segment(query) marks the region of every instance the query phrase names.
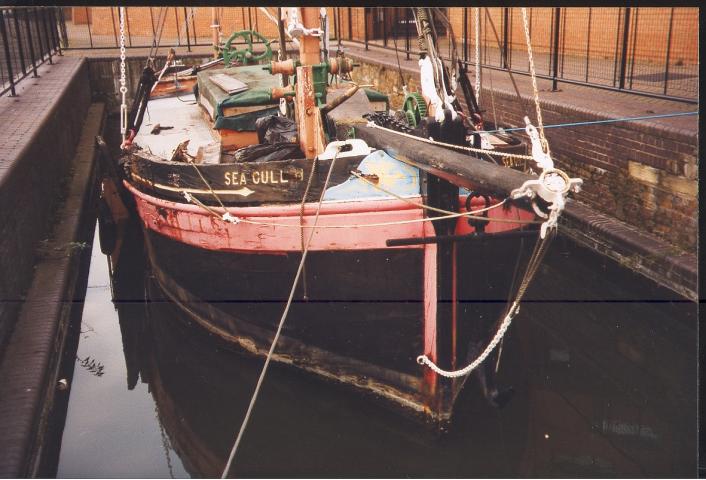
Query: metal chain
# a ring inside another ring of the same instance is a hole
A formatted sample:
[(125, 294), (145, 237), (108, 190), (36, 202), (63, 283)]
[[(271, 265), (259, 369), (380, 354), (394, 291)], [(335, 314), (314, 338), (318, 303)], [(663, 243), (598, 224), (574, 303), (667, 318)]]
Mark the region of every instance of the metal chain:
[(545, 153), (549, 155), (549, 147), (544, 132), (543, 123), (539, 99), (539, 93), (537, 85), (535, 68), (533, 58), (527, 13), (526, 8), (521, 8), (526, 41), (528, 52), (528, 58), (531, 76), (538, 126), (541, 143)]
[(119, 7), (120, 27), (120, 86), (119, 90), (121, 94), (120, 123), (120, 129), (123, 143), (123, 145), (126, 139), (127, 125), (127, 110), (126, 95), (127, 91), (126, 82), (126, 65), (125, 61), (126, 57), (125, 40), (125, 7)]
[(475, 38), (475, 65), (476, 63), (475, 79), (476, 101), (480, 107), (481, 84), (480, 59), (480, 7), (474, 7)]

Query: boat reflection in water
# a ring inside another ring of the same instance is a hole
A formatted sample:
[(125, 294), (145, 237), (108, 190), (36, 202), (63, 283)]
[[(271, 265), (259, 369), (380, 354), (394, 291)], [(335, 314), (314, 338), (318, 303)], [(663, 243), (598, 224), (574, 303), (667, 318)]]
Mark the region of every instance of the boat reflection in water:
[[(688, 303), (623, 301), (631, 296), (669, 300), (664, 292), (647, 291), (643, 283), (629, 291), (621, 288), (629, 278), (618, 277), (590, 253), (573, 251), (561, 243), (547, 259), (546, 267), (524, 305), (524, 316), (505, 341), (499, 379), (516, 387), (516, 396), (503, 410), (489, 407), (476, 387), (463, 389), (449, 434), (440, 439), (416, 424), (336, 384), (331, 384), (284, 365), (273, 365), (267, 377), (231, 474), (237, 476), (615, 476), (693, 476), (696, 471), (696, 392), (695, 305)], [(114, 278), (114, 295), (119, 313), (130, 389), (139, 381), (148, 383), (165, 436), (191, 476), (220, 477), (256, 382), (263, 359), (244, 356), (190, 322), (189, 317), (169, 301), (144, 271), (144, 262), (135, 262), (134, 251), (124, 251), (119, 277)], [(147, 294), (147, 303), (119, 300), (135, 300)]]

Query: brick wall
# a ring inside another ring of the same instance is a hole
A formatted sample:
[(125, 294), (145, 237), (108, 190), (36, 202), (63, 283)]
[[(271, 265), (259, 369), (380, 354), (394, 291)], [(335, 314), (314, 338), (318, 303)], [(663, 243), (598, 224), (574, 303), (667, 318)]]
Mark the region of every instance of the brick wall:
[[(593, 59), (614, 59), (621, 46), (616, 40), (623, 27), (624, 9), (619, 7), (572, 7), (563, 9), (560, 43), (566, 55), (588, 56)], [(637, 60), (664, 64), (671, 9), (663, 7), (640, 7), (632, 9), (629, 37), (629, 54)], [(672, 20), (670, 58), (676, 64), (698, 62), (698, 48), (693, 44), (698, 35), (698, 9), (694, 7), (674, 7)], [(277, 28), (258, 7), (226, 7), (217, 9), (220, 18), (224, 39), (237, 30), (254, 29), (269, 38), (277, 38)], [(118, 29), (118, 7), (74, 7), (73, 20), (77, 25), (91, 21), (92, 34), (112, 36)], [(529, 21), (533, 49), (538, 53), (549, 52), (552, 36), (554, 7), (534, 7), (529, 9)], [(151, 38), (157, 27), (160, 7), (129, 7), (127, 16), (128, 30), (132, 36)], [(352, 23), (352, 40), (364, 41), (364, 7), (340, 7), (343, 38), (349, 39), (349, 9)], [(511, 49), (526, 50), (521, 8), (509, 8), (508, 38)], [(211, 39), (212, 7), (194, 7), (193, 22), (189, 22), (190, 37), (194, 36), (194, 27), (199, 39)], [(163, 34), (165, 38), (185, 36), (184, 7), (168, 7)], [(446, 10), (457, 40), (463, 41), (463, 7), (451, 7)], [(494, 48), (496, 41), (484, 11), (481, 11), (481, 44)], [(501, 37), (503, 30), (503, 8), (493, 7), (487, 11)], [(472, 9), (468, 9), (468, 35), (472, 42), (475, 30)], [(374, 17), (378, 9), (374, 9), (367, 19), (370, 39), (374, 37)], [(395, 9), (389, 7), (387, 12), (388, 34), (392, 29)], [(411, 36), (416, 39), (416, 31), (412, 27)], [(329, 15), (333, 14), (334, 8), (328, 8)]]
[[(654, 235), (687, 252), (696, 253), (698, 208), (697, 191), (698, 158), (696, 133), (680, 131), (642, 122), (622, 122), (590, 126), (564, 127), (545, 130), (556, 166), (570, 174), (584, 179), (584, 188), (579, 196), (580, 201), (599, 211), (632, 225), (647, 233)], [(359, 83), (370, 83), (382, 91), (402, 91), (397, 69), (363, 62), (360, 68), (354, 70), (353, 79)], [(600, 113), (543, 100), (542, 111), (544, 125), (601, 120), (608, 118)], [(513, 127), (524, 126), (524, 112), (514, 92), (495, 89), (494, 96), (499, 123)], [(418, 89), (418, 74), (402, 71), (411, 92)], [(522, 97), (530, 112), (530, 118), (534, 118), (533, 100), (528, 96)], [(392, 94), (391, 101), (393, 108), (400, 108), (403, 96)], [(490, 91), (485, 84), (480, 97), (487, 102), (490, 97)], [(491, 108), (486, 104), (486, 119), (492, 119)]]

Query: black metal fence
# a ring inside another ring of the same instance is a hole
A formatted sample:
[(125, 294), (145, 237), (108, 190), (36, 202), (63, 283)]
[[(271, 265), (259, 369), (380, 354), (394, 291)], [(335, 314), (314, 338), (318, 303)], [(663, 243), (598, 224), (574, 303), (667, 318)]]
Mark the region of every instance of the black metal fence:
[[(547, 8), (527, 8), (529, 29), (536, 72), (538, 77), (552, 80), (552, 89), (557, 90), (559, 83), (572, 83), (696, 103), (698, 95), (699, 74), (698, 49), (698, 9), (687, 7), (594, 7)], [(340, 31), (344, 39), (362, 44), (368, 49), (370, 45), (399, 50), (409, 59), (411, 54), (418, 54), (417, 35), (411, 8), (371, 7), (360, 9), (345, 7), (336, 10), (336, 24), (348, 26)], [(503, 7), (479, 8), (479, 63), (485, 69), (504, 70), (519, 74), (529, 74), (529, 63), (521, 8)], [(450, 21), (459, 50), (458, 54), (466, 68), (475, 67), (476, 35), (475, 8), (442, 8)], [(449, 57), (452, 31), (436, 26), (442, 56)]]
[(62, 55), (62, 44), (66, 44), (65, 31), (59, 27), (63, 24), (60, 9), (53, 7), (14, 7), (12, 8), (0, 8), (0, 96), (7, 94), (16, 95), (16, 85), (18, 81), (30, 75), (37, 77), (37, 67), (46, 62), (53, 63), (53, 56)]
[[(698, 7), (533, 7), (527, 9), (529, 27), (537, 76), (551, 80), (555, 90), (563, 83), (574, 83), (696, 103), (698, 95)], [(212, 45), (212, 15), (216, 15), (224, 33), (242, 29), (256, 29), (269, 38), (277, 38), (273, 20), (277, 9), (254, 7), (131, 7), (127, 9), (126, 42), (128, 47), (149, 47), (154, 42), (160, 23), (164, 23), (162, 45), (186, 47), (190, 52), (193, 47)], [(441, 9), (447, 16), (453, 29), (447, 29), (441, 21), (435, 24), (442, 54), (448, 55), (452, 33), (457, 43), (459, 56), (467, 70), (475, 69), (476, 34), (478, 30), (479, 62), (483, 69), (504, 70), (519, 74), (529, 74), (529, 65), (521, 9), (514, 7), (485, 7), (478, 9), (480, 27), (476, 29), (475, 8), (452, 7)], [(410, 7), (336, 7), (329, 10), (332, 36), (369, 47), (373, 45), (401, 52), (408, 59), (419, 53), (416, 28)], [(68, 33), (68, 48), (116, 48), (119, 44), (118, 7), (63, 7), (66, 22), (62, 24)]]

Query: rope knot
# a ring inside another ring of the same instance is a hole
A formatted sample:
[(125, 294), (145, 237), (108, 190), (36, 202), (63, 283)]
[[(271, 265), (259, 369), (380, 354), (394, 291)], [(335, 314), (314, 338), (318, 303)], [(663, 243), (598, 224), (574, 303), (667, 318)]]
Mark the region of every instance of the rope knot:
[(232, 216), (229, 212), (226, 211), (221, 217), (223, 221), (234, 224), (239, 224), (240, 222), (240, 218), (236, 216)]

